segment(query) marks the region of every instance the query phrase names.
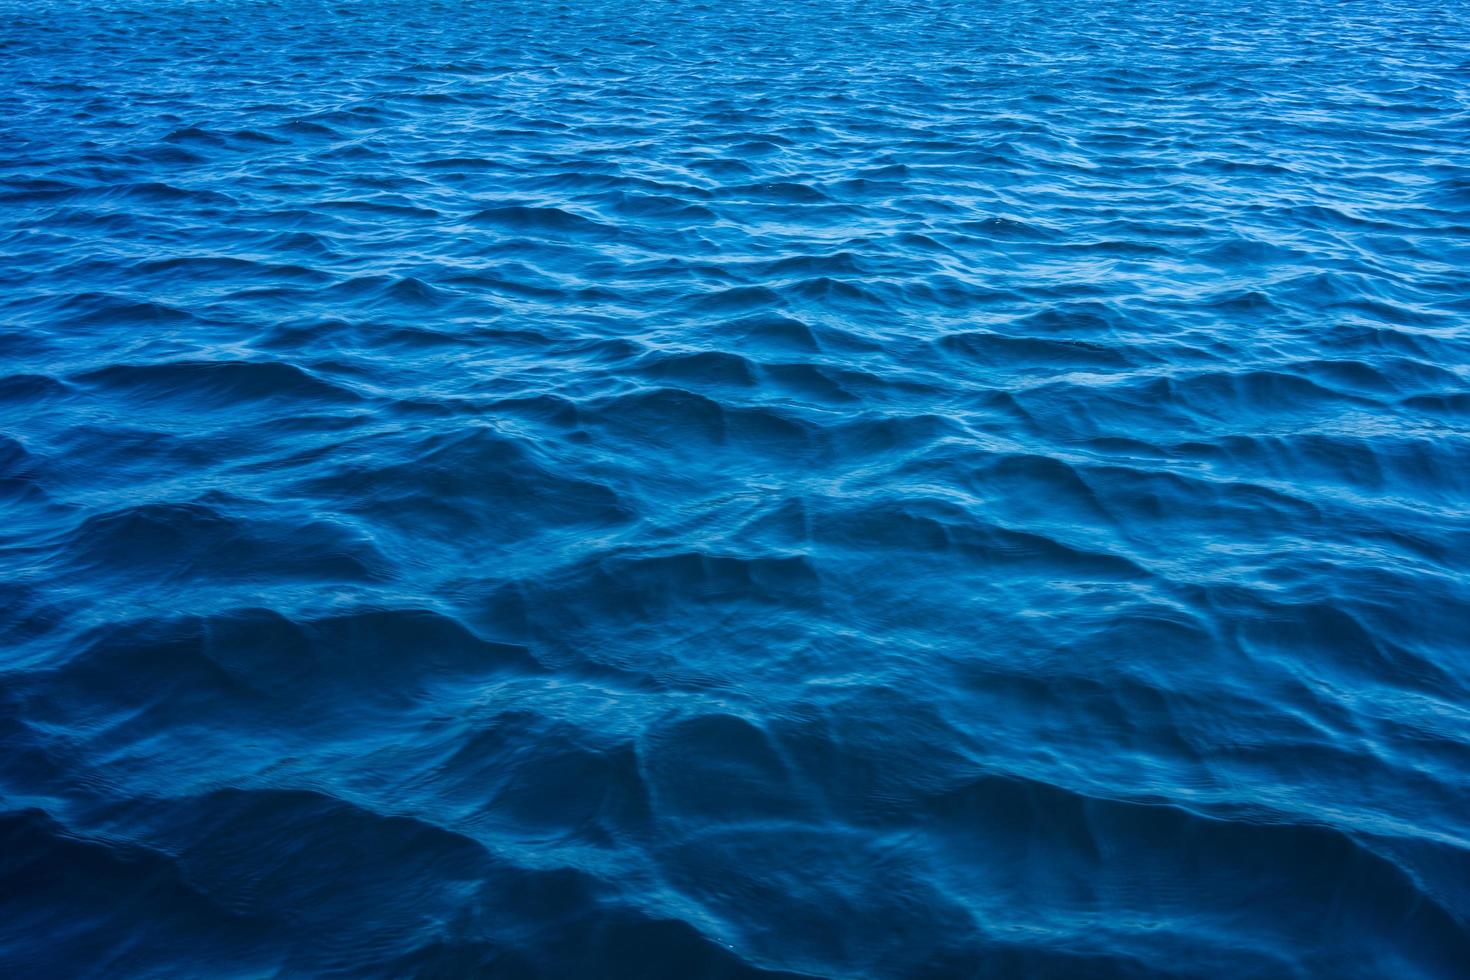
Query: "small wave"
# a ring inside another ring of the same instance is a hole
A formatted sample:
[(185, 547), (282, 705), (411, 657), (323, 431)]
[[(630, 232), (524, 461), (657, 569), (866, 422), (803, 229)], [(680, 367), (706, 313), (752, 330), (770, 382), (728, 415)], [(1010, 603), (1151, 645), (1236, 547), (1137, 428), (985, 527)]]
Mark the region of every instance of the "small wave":
[(143, 403), (161, 401), (182, 401), (187, 409), (220, 408), (243, 402), (266, 401), (353, 403), (361, 398), (348, 389), (319, 377), (289, 363), (273, 361), (176, 361), (150, 364), (115, 364), (73, 376), (70, 381), (74, 384)]
[(514, 205), (488, 208), (478, 211), (469, 218), (470, 223), (499, 228), (512, 232), (560, 235), (595, 235), (600, 236), (613, 234), (614, 230), (611, 226), (569, 211), (553, 207), (534, 207)]
[(67, 536), (61, 552), (67, 564), (80, 571), (140, 587), (152, 582), (246, 581), (265, 573), (309, 580), (357, 581), (377, 579), (385, 562), (372, 546), (336, 525), (323, 522), (292, 523), (251, 521), (203, 504), (145, 504), (91, 516)]

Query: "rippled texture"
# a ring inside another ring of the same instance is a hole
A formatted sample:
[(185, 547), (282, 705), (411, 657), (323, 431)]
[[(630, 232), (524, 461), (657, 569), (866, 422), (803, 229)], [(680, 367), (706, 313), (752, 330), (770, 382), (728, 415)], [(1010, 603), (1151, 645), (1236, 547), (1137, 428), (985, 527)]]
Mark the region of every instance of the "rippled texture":
[(1463, 3), (907, 2), (673, 3), (662, 1), (67, 4), (0, 6), (0, 643), (0, 963), (6, 976), (948, 976), (1455, 977), (1470, 972), (1470, 23)]

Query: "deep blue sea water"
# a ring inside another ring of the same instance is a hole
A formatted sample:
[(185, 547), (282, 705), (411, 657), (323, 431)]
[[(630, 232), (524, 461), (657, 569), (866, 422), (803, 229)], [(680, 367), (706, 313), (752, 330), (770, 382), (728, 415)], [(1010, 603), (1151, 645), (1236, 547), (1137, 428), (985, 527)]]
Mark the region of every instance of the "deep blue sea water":
[(974, 0), (239, 2), (0, 2), (0, 975), (7, 977), (1462, 977), (1470, 975), (1470, 8), (1462, 1)]

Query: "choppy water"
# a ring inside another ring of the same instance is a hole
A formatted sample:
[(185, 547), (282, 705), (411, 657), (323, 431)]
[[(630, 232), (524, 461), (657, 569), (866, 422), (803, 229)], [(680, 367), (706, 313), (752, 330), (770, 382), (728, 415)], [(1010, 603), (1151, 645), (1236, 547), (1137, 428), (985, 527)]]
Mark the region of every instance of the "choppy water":
[(1412, 2), (720, 2), (6, 3), (0, 18), (0, 963), (6, 976), (834, 976), (1460, 977), (1470, 971), (1470, 18), (1459, 0)]

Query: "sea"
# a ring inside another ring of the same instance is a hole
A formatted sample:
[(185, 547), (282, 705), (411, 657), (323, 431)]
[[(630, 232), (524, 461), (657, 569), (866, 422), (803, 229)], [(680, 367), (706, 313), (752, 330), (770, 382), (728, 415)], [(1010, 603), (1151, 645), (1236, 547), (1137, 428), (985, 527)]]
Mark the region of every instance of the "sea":
[(1470, 976), (1470, 5), (1457, 0), (0, 0), (0, 975), (14, 979), (283, 977), (704, 978), (1462, 978)]

